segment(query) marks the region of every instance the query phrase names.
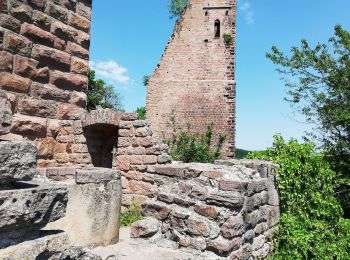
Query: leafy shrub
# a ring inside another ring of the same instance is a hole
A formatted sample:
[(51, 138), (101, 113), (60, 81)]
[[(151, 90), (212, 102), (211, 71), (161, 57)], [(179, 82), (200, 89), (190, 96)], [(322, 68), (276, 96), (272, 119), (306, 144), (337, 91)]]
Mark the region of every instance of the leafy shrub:
[(325, 160), (323, 154), (315, 152), (315, 145), (312, 143), (299, 144), (297, 140), (292, 139), (287, 143), (282, 136), (278, 135), (274, 137), (273, 147), (261, 152), (256, 152), (250, 153), (249, 158), (254, 158), (272, 161), (280, 165), (280, 169), (278, 170), (277, 179), (280, 196), (281, 219), (279, 226), (279, 230), (275, 237), (276, 248), (275, 259), (349, 259), (350, 245), (350, 222), (341, 218), (343, 213), (340, 205), (334, 195), (336, 186), (337, 174), (331, 170), (329, 163)]
[(135, 222), (143, 219), (141, 206), (138, 204), (133, 204), (129, 206), (128, 211), (124, 212), (121, 213), (121, 219), (120, 217), (121, 226), (129, 226)]
[[(187, 131), (182, 130), (178, 133), (175, 126), (174, 128), (172, 140), (166, 141), (170, 148), (172, 159), (180, 161), (187, 163), (191, 162), (212, 163), (216, 160), (220, 158), (222, 146), (226, 138), (224, 135), (220, 135), (218, 142), (213, 148), (212, 144), (213, 134), (213, 124), (209, 124), (206, 133), (202, 135), (200, 134), (189, 134), (189, 126)], [(174, 126), (176, 120), (172, 119)]]
[(235, 158), (238, 159), (243, 159), (247, 157), (250, 152), (250, 151), (245, 150), (241, 149), (238, 149), (238, 147), (235, 151)]
[(188, 4), (188, 0), (169, 0), (169, 8), (170, 18), (172, 18), (180, 16), (185, 10)]
[(136, 112), (138, 115), (138, 119), (141, 120), (145, 120), (146, 118), (146, 107), (139, 107), (141, 108), (137, 108)]
[(224, 33), (223, 38), (224, 36), (224, 40), (226, 44), (231, 44), (233, 40), (233, 37), (231, 33)]

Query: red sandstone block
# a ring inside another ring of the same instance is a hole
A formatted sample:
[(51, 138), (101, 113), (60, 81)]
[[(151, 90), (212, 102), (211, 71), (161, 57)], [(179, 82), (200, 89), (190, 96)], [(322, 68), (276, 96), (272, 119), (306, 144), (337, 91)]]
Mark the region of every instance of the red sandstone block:
[(47, 132), (47, 120), (43, 118), (39, 118), (28, 116), (24, 116), (19, 114), (15, 114), (12, 119), (11, 132), (14, 133), (26, 136), (45, 137)]
[(54, 152), (57, 153), (66, 153), (66, 150), (67, 144), (63, 143), (57, 143), (55, 147), (55, 148)]
[(66, 49), (67, 52), (84, 59), (88, 59), (89, 57), (89, 51), (76, 44), (71, 42), (67, 42)]
[(156, 186), (152, 185), (152, 184), (140, 181), (131, 180), (128, 184), (129, 188), (129, 191), (132, 193), (141, 195), (153, 197), (157, 191), (157, 190)]
[(214, 171), (206, 171), (202, 174), (205, 174), (203, 175), (211, 179), (217, 180), (223, 177), (224, 175), (224, 173), (223, 172), (212, 170)]
[(62, 71), (51, 71), (50, 74), (50, 83), (55, 85), (60, 88), (79, 91), (80, 92), (85, 92), (87, 89), (88, 81), (88, 77), (86, 76), (68, 73), (60, 72)]
[(80, 115), (84, 114), (86, 112), (85, 109), (78, 107), (74, 105), (68, 104), (60, 104), (59, 107), (58, 115), (58, 119), (64, 120), (68, 120)]
[(54, 159), (58, 162), (56, 163), (68, 163), (70, 162), (70, 158), (69, 154), (65, 153), (55, 153), (54, 155)]
[(32, 14), (33, 10), (32, 9), (29, 5), (16, 2), (12, 1), (12, 6), (10, 10), (10, 12), (13, 16), (22, 21), (31, 21)]
[(76, 164), (91, 164), (92, 162), (91, 163), (91, 158), (89, 154), (71, 154), (69, 155), (70, 161), (71, 163)]
[(70, 98), (70, 93), (69, 91), (65, 91), (56, 87), (52, 85), (46, 85), (38, 83), (33, 83), (31, 89), (31, 95), (34, 97), (39, 97), (46, 100), (53, 100), (63, 102), (67, 103)]
[(8, 11), (7, 0), (0, 0), (0, 11), (6, 11), (7, 12)]
[(32, 45), (31, 41), (24, 37), (16, 34), (9, 31), (7, 31), (5, 35), (4, 44), (4, 49), (13, 53), (20, 54), (20, 55), (29, 56), (31, 51)]
[(79, 74), (87, 75), (89, 68), (89, 66), (88, 61), (75, 57), (72, 57), (71, 64), (71, 72)]
[(71, 10), (75, 9), (76, 5), (76, 1), (74, 0), (53, 0), (57, 5), (66, 7), (67, 9), (71, 9)]
[(48, 2), (46, 6), (45, 12), (51, 16), (54, 17), (63, 22), (67, 22), (68, 14), (68, 10), (60, 6), (54, 4), (50, 2)]
[(195, 212), (203, 216), (208, 217), (214, 219), (218, 217), (219, 213), (217, 209), (215, 207), (202, 205), (196, 205), (193, 207)]
[(54, 42), (56, 37), (52, 34), (34, 25), (25, 23), (22, 25), (21, 34), (23, 35), (30, 39), (37, 41), (41, 44), (52, 46), (53, 46)]
[(35, 116), (47, 118), (56, 118), (57, 116), (57, 103), (56, 103), (52, 101), (46, 101), (38, 99), (28, 98), (23, 98), (25, 99), (20, 99), (18, 103), (18, 112), (25, 115)]
[(73, 93), (71, 95), (69, 102), (70, 103), (80, 107), (85, 108), (87, 103), (87, 95), (83, 92), (79, 92), (73, 91)]
[(3, 71), (12, 72), (13, 56), (13, 55), (9, 53), (4, 51), (0, 51), (0, 71)]
[(69, 12), (68, 20), (68, 24), (78, 29), (83, 31), (88, 32), (90, 31), (90, 21), (87, 19), (76, 14), (72, 12)]
[(37, 167), (39, 168), (43, 168), (54, 167), (56, 164), (56, 160), (47, 160), (39, 159), (37, 162)]
[(122, 171), (128, 171), (130, 168), (130, 156), (122, 155), (121, 155), (117, 157), (117, 168)]
[(219, 183), (219, 189), (223, 191), (243, 191), (247, 190), (248, 183), (247, 182), (226, 180), (220, 180)]
[(15, 73), (24, 77), (27, 77), (34, 80), (45, 83), (48, 82), (49, 76), (49, 71), (48, 67), (41, 68), (37, 68), (39, 64), (39, 62), (33, 59), (28, 58), (21, 56), (16, 55), (14, 59), (14, 73)]
[(78, 39), (77, 37), (76, 42), (84, 48), (88, 50), (90, 46), (90, 35), (81, 31), (80, 31), (78, 35)]
[(17, 75), (4, 72), (0, 72), (0, 88), (10, 91), (24, 93), (28, 93), (31, 85), (31, 80), (21, 77)]
[(32, 57), (40, 62), (40, 64), (57, 67), (65, 70), (69, 70), (70, 69), (70, 65), (71, 57), (70, 55), (64, 52), (40, 45), (34, 45), (32, 52)]
[(33, 7), (37, 9), (43, 10), (47, 2), (47, 0), (28, 0), (28, 4)]
[(36, 142), (37, 149), (39, 158), (43, 159), (43, 158), (47, 159), (52, 158), (52, 157), (54, 153), (56, 142), (54, 138), (50, 137), (42, 139), (41, 139)]
[(128, 129), (120, 129), (118, 132), (118, 136), (121, 137), (129, 137), (131, 135), (131, 131)]
[(60, 126), (59, 125), (59, 121), (57, 120), (49, 119), (47, 125), (47, 136), (50, 137), (56, 138), (58, 134)]
[(73, 144), (72, 147), (72, 152), (75, 153), (87, 153), (89, 152), (88, 149), (87, 145), (83, 144)]
[(63, 50), (64, 51), (66, 47), (66, 41), (63, 40), (57, 37), (56, 36), (54, 43), (54, 48), (61, 50)]
[(78, 37), (78, 31), (75, 29), (60, 22), (56, 21), (57, 22), (52, 23), (51, 28), (51, 33), (61, 38), (61, 39), (73, 41), (77, 39)]
[(32, 18), (33, 24), (45, 30), (50, 30), (50, 27), (53, 19), (51, 17), (44, 13), (36, 10), (34, 10)]
[(155, 164), (157, 163), (157, 159), (158, 157), (154, 155), (145, 155), (143, 156), (142, 157), (142, 163), (145, 164)]
[(11, 102), (11, 107), (12, 113), (16, 113), (17, 111), (17, 107), (18, 99), (17, 95), (13, 93), (8, 92), (6, 93), (8, 100), (9, 98), (10, 104)]
[(90, 7), (86, 5), (82, 2), (78, 2), (76, 6), (76, 13), (88, 19), (89, 21), (91, 18), (91, 7)]
[(19, 32), (21, 24), (19, 20), (12, 16), (4, 13), (0, 13), (0, 26), (4, 28), (8, 29), (15, 32)]

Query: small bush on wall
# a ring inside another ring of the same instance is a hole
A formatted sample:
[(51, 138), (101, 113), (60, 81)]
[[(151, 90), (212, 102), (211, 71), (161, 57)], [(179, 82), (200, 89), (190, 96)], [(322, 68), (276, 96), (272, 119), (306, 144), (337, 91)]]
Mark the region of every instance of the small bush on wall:
[(134, 204), (130, 205), (127, 211), (121, 213), (121, 219), (120, 217), (121, 226), (125, 226), (123, 227), (130, 226), (135, 222), (143, 219), (142, 213), (142, 209), (140, 205), (138, 204)]
[(172, 139), (165, 142), (169, 145), (171, 155), (173, 160), (180, 161), (187, 163), (192, 162), (208, 163), (212, 163), (216, 160), (220, 158), (221, 154), (222, 147), (226, 137), (225, 135), (220, 135), (218, 141), (216, 145), (212, 145), (213, 141), (213, 124), (208, 124), (207, 130), (205, 134), (189, 134), (190, 127), (187, 128), (187, 132), (181, 129), (179, 130), (176, 125), (175, 119), (176, 118), (172, 117), (173, 133)]
[(233, 37), (231, 33), (224, 33), (223, 37), (226, 44), (231, 44), (233, 40)]

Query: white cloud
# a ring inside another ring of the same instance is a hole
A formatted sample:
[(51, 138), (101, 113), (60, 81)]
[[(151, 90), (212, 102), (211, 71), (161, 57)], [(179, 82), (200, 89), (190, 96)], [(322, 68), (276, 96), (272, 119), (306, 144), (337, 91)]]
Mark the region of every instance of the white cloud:
[(245, 23), (249, 25), (254, 23), (254, 12), (253, 12), (251, 4), (249, 2), (245, 2), (241, 4), (240, 9), (244, 14), (245, 18)]
[(116, 61), (112, 60), (108, 60), (110, 61), (104, 61), (98, 62), (90, 61), (90, 68), (95, 71), (97, 75), (104, 78), (104, 79), (119, 83), (127, 83), (130, 81), (130, 77), (124, 74), (127, 72), (127, 69), (119, 65)]

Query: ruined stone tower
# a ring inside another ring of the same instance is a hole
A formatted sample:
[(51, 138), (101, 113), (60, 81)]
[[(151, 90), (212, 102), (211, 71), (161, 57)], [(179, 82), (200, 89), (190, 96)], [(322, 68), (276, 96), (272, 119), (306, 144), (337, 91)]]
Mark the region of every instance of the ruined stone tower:
[[(204, 133), (210, 123), (214, 123), (214, 135), (217, 140), (220, 133), (227, 136), (222, 153), (223, 157), (233, 157), (235, 148), (235, 76), (234, 72), (235, 62), (235, 56), (236, 0), (189, 0), (189, 6), (177, 22), (172, 36), (157, 68), (148, 83), (147, 96), (147, 118), (157, 138), (168, 138), (172, 136), (171, 118), (175, 118), (176, 125), (185, 128), (190, 125), (190, 131)], [(231, 40), (224, 38), (228, 35), (232, 36)]]

